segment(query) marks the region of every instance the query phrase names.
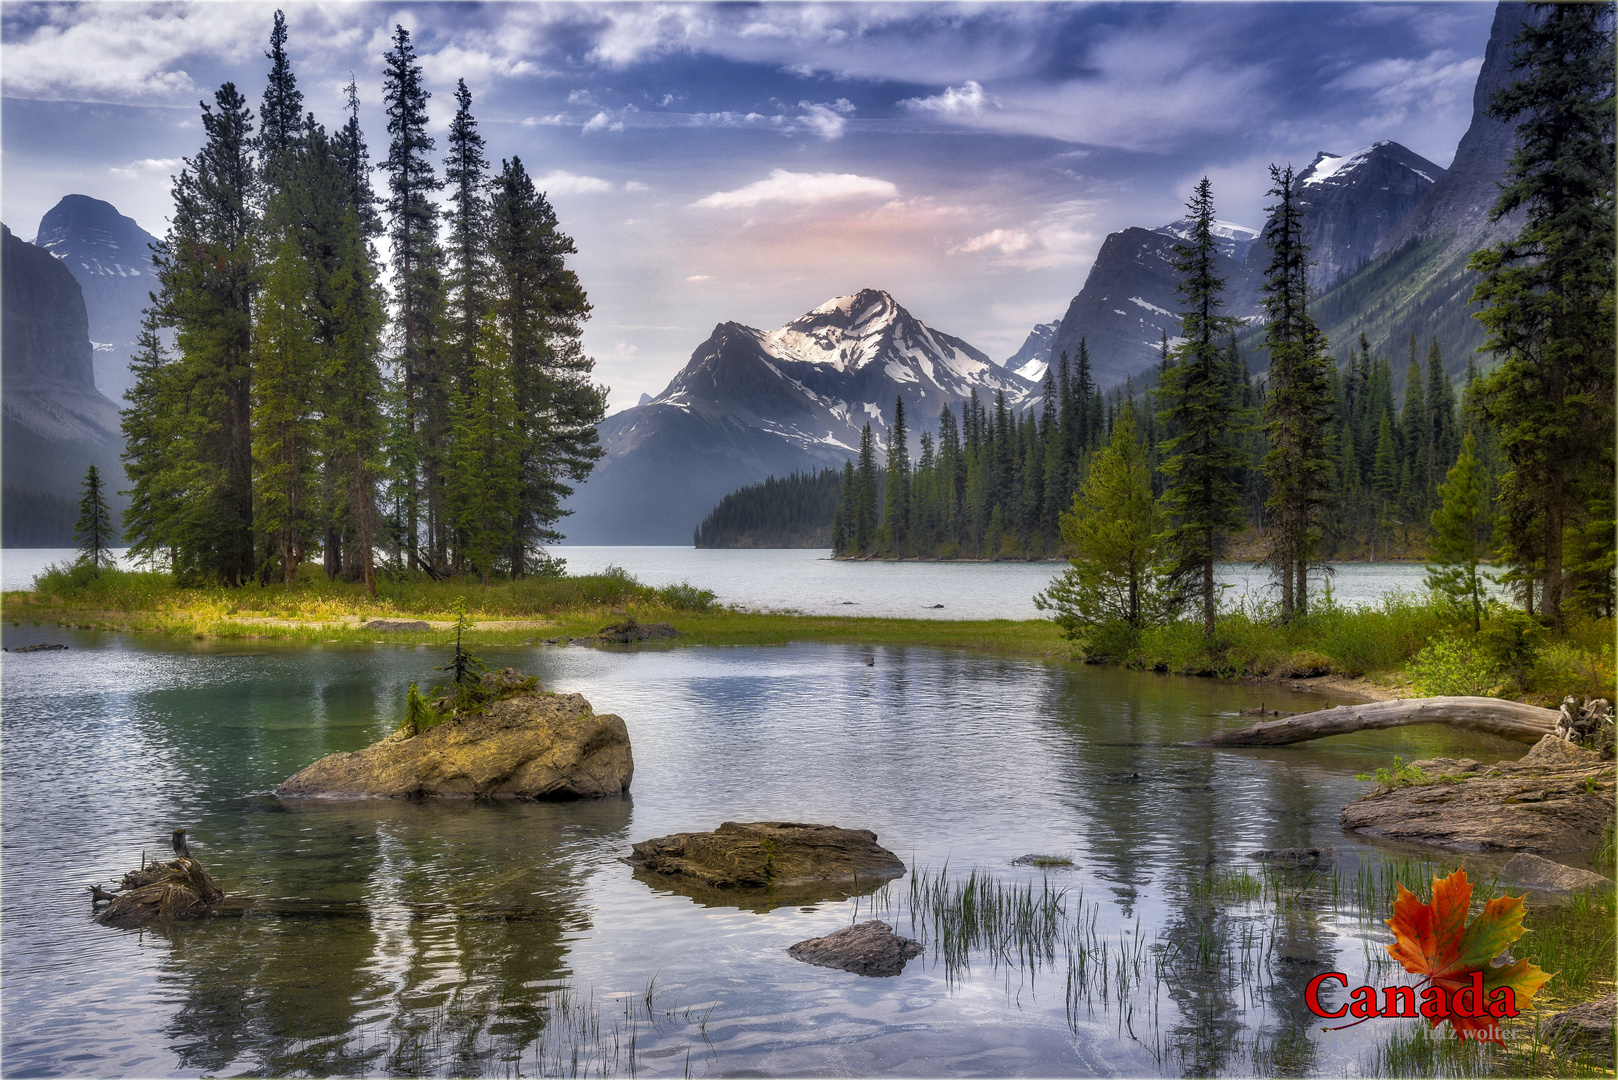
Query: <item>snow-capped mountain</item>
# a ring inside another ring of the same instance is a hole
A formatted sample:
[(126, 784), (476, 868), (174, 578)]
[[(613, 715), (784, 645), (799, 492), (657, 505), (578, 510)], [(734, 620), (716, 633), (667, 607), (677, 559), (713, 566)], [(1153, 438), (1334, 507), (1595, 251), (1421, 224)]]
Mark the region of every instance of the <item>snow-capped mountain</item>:
[(1446, 173), (1444, 169), (1397, 143), (1383, 140), (1344, 156), (1322, 152), (1298, 175), (1297, 188), (1304, 210), (1305, 234), (1312, 251), (1311, 288), (1317, 292), (1324, 291), (1371, 260), (1379, 238), (1413, 210), (1427, 190)]
[[(1260, 230), (1216, 219), (1212, 230), (1218, 250), (1227, 257), (1237, 262), (1245, 261), (1250, 250), (1260, 237)], [(1192, 220), (1188, 217), (1158, 228), (1154, 231), (1173, 237), (1180, 242), (1188, 242), (1191, 238)]]
[(80, 284), (89, 320), (89, 334), (95, 351), (93, 361), (97, 389), (117, 401), (133, 383), (128, 366), (140, 328), (142, 310), (149, 304), (149, 293), (157, 289), (150, 246), (156, 239), (109, 203), (75, 193), (65, 197), (41, 218), (35, 244), (54, 255)]
[(1002, 362), (1001, 366), (1016, 373), (1023, 378), (1036, 383), (1042, 381), (1050, 363), (1052, 347), (1056, 333), (1060, 326), (1060, 319), (1035, 326), (1016, 353)]
[(1013, 408), (1024, 408), (1038, 393), (1036, 384), (998, 366), (967, 342), (924, 325), (884, 291), (868, 289), (830, 300), (775, 330), (763, 331), (732, 322), (720, 323), (665, 389), (649, 401), (605, 419), (598, 429), (606, 455), (569, 503), (574, 514), (563, 522), (569, 543), (687, 543), (697, 523), (725, 493), (768, 476), (840, 464), (858, 451), (862, 428), (868, 423), (879, 443), (885, 446), (896, 399), (903, 398), (912, 436), (934, 428), (943, 406), (960, 404), (975, 390), (987, 405), (1000, 392)]
[[(1109, 387), (1156, 364), (1165, 334), (1173, 344), (1179, 333), (1178, 273), (1173, 269), (1174, 247), (1189, 238), (1189, 221), (1183, 219), (1154, 229), (1130, 228), (1108, 235), (1082, 289), (1069, 305), (1052, 345), (1052, 356), (1076, 355), (1080, 339), (1086, 341), (1097, 385)], [(1397, 143), (1382, 141), (1347, 155), (1321, 153), (1297, 176), (1296, 187), (1303, 209), (1305, 237), (1311, 248), (1310, 290), (1321, 293), (1369, 261), (1379, 238), (1410, 212), (1445, 170)], [(1261, 317), (1261, 284), (1268, 257), (1263, 230), (1220, 220), (1215, 229), (1219, 247), (1218, 270), (1225, 281), (1224, 314), (1255, 321)]]

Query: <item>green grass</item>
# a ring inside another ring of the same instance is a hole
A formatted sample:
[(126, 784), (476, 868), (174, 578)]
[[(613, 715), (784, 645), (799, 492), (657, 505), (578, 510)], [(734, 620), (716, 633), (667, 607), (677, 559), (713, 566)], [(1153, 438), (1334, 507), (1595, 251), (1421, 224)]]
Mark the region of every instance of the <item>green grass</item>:
[[(733, 610), (717, 604), (713, 593), (688, 582), (652, 589), (616, 567), (595, 575), (539, 577), (483, 585), (473, 578), (433, 582), (420, 575), (379, 580), (374, 599), (359, 583), (329, 581), (316, 566), (306, 566), (295, 584), (183, 587), (163, 573), (55, 568), (38, 578), (34, 591), (4, 593), (0, 609), (11, 622), (52, 623), (91, 629), (160, 632), (177, 638), (277, 640), (293, 644), (398, 642), (438, 643), (445, 631), (383, 635), (357, 628), (357, 622), (377, 617), (451, 622), (457, 598), (464, 597), (475, 626), (468, 639), (477, 645), (518, 645), (556, 637), (586, 638), (625, 618), (670, 622), (680, 633), (675, 645), (770, 645), (809, 641), (864, 646), (934, 646), (1052, 659), (1072, 658), (1076, 651), (1050, 620), (955, 620), (863, 618)], [(1412, 594), (1393, 593), (1378, 606), (1346, 608), (1322, 599), (1308, 615), (1282, 624), (1273, 605), (1248, 601), (1220, 619), (1213, 640), (1205, 640), (1200, 623), (1186, 620), (1144, 630), (1116, 663), (1146, 670), (1225, 677), (1295, 678), (1328, 673), (1407, 686), (1412, 662), (1431, 642), (1456, 633), (1456, 614)], [(1615, 697), (1613, 621), (1576, 621), (1562, 639), (1542, 642), (1518, 666), (1523, 674), (1501, 693), (1550, 705), (1569, 692)]]
[(177, 639), (278, 641), (293, 644), (441, 643), (451, 631), (440, 627), (417, 633), (379, 633), (353, 624), (375, 618), (453, 622), (455, 601), (464, 595), (474, 626), (466, 638), (474, 645), (519, 645), (552, 638), (588, 638), (629, 615), (641, 622), (668, 621), (681, 633), (674, 645), (771, 645), (810, 641), (866, 646), (934, 646), (1049, 658), (1066, 658), (1072, 651), (1053, 624), (1044, 620), (922, 620), (836, 617), (736, 611), (716, 604), (712, 592), (687, 584), (651, 589), (619, 570), (597, 575), (526, 579), (483, 586), (474, 579), (379, 581), (375, 599), (358, 583), (328, 581), (316, 568), (308, 566), (295, 584), (183, 587), (157, 572), (54, 570), (40, 576), (33, 591), (6, 592), (0, 600), (4, 618), (13, 623), (55, 624), (88, 629), (163, 633)]

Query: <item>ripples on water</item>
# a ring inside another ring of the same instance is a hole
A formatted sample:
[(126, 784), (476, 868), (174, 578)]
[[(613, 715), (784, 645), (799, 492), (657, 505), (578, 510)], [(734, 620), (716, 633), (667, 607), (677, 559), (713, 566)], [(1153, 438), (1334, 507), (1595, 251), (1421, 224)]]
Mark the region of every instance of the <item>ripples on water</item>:
[[(1384, 928), (1328, 909), (1298, 907), (1255, 928), (1253, 909), (1198, 906), (1184, 882), (1242, 865), (1256, 847), (1338, 846), (1348, 868), (1381, 856), (1339, 833), (1337, 811), (1364, 788), (1351, 777), (1400, 753), (1503, 756), (1512, 746), (1417, 729), (1272, 750), (1214, 753), (1173, 744), (1239, 723), (1238, 708), (1310, 709), (1318, 700), (1288, 690), (916, 649), (875, 651), (825, 646), (648, 651), (490, 650), (490, 663), (512, 663), (626, 718), (637, 758), (632, 797), (566, 804), (431, 804), (384, 801), (281, 804), (268, 791), (318, 755), (365, 746), (395, 726), (408, 682), (430, 678), (440, 651), (422, 647), (294, 649), (164, 645), (144, 638), (8, 627), (7, 644), (67, 639), (70, 651), (8, 656), (3, 669), (3, 1064), (6, 1075), (528, 1074), (583, 1069), (630, 1072), (661, 1075), (1131, 1075), (1271, 1071), (1342, 1075), (1375, 1038), (1374, 1025), (1324, 1036), (1301, 1006), (1301, 984), (1328, 963), (1357, 972)], [(1064, 941), (1038, 969), (976, 951), (963, 971), (933, 947), (895, 979), (871, 979), (791, 961), (785, 946), (877, 912), (906, 924), (908, 877), (880, 896), (757, 912), (706, 906), (646, 887), (616, 860), (641, 838), (753, 819), (810, 820), (871, 829), (912, 868), (958, 876), (978, 867), (1004, 886), (1042, 883), (1045, 872), (1009, 863), (1027, 852), (1065, 852), (1077, 865), (1051, 875), (1065, 890)], [(362, 902), (364, 918), (219, 918), (162, 936), (92, 926), (86, 889), (157, 855), (175, 825), (189, 827), (197, 854), (230, 893)], [(1105, 942), (1109, 972), (1128, 948), (1149, 960), (1128, 986), (1074, 996), (1072, 941)], [(1224, 940), (1232, 966), (1184, 966), (1208, 933)], [(447, 903), (463, 914), (419, 914), (421, 903)]]

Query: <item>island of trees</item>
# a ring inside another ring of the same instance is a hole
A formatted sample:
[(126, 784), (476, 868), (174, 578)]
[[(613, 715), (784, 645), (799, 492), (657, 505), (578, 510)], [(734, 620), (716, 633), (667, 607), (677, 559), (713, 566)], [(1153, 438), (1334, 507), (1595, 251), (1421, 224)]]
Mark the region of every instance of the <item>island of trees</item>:
[[(519, 157), (491, 164), (462, 79), (441, 165), (427, 130), (427, 92), (408, 30), (398, 26), (384, 60), (387, 194), (375, 194), (356, 90), (350, 83), (346, 117), (331, 131), (306, 111), (288, 53), (286, 20), (278, 10), (269, 38), (269, 77), (256, 112), (231, 82), (202, 104), (203, 145), (173, 180), (174, 216), (154, 258), (159, 286), (146, 316), (123, 422), (131, 502), (123, 528), (137, 558), (170, 569), (180, 582), (293, 581), (304, 563), (319, 559), (327, 575), (374, 584), (378, 572), (519, 577), (556, 569), (541, 546), (556, 539), (562, 501), (600, 455), (594, 426), (604, 413), (604, 389), (593, 384), (579, 340), (591, 305), (567, 259), (576, 249)], [(385, 238), (392, 258), (388, 285), (376, 245)]]

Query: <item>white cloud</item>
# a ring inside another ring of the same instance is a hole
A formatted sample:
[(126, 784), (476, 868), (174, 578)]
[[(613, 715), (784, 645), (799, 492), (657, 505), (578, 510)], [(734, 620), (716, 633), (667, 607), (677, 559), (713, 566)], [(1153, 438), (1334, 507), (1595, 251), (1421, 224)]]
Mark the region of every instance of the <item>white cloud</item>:
[(600, 178), (584, 175), (577, 175), (561, 170), (555, 170), (535, 179), (535, 187), (550, 194), (573, 194), (603, 192), (614, 190), (612, 183)]
[(617, 356), (626, 358), (634, 356), (638, 351), (638, 347), (620, 340), (615, 342), (614, 350)]
[(711, 280), (711, 275), (701, 274), (688, 276), (685, 280), (686, 282), (693, 283), (699, 283)]
[(602, 130), (617, 132), (624, 130), (623, 121), (614, 121), (606, 111), (599, 111), (581, 127), (583, 133)]
[(641, 182), (632, 180), (625, 183), (624, 190), (631, 192), (644, 192), (650, 190), (649, 186)]
[(184, 162), (179, 158), (148, 158), (133, 162), (125, 167), (111, 167), (110, 171), (113, 175), (128, 179), (136, 179), (150, 173), (169, 173), (181, 166)]
[(979, 83), (973, 80), (969, 80), (959, 88), (948, 87), (942, 94), (929, 97), (903, 99), (897, 103), (902, 107), (913, 111), (930, 112), (950, 116), (978, 115), (989, 105), (991, 100)]
[(1032, 238), (1023, 230), (997, 228), (969, 239), (954, 250), (969, 253), (995, 249), (1006, 255), (1016, 254), (1028, 248)]
[(801, 101), (798, 107), (804, 112), (800, 121), (823, 139), (829, 141), (841, 138), (846, 124), (846, 117), (855, 111), (855, 107), (845, 98), (840, 98), (830, 104)]
[(691, 204), (696, 207), (722, 209), (756, 206), (763, 203), (811, 204), (835, 200), (876, 197), (889, 199), (898, 197), (898, 188), (889, 181), (847, 173), (797, 173), (775, 168), (768, 178), (732, 191), (715, 192)]
[(568, 103), (574, 105), (595, 105), (596, 102), (590, 91), (586, 89), (580, 89), (569, 92), (567, 99)]

